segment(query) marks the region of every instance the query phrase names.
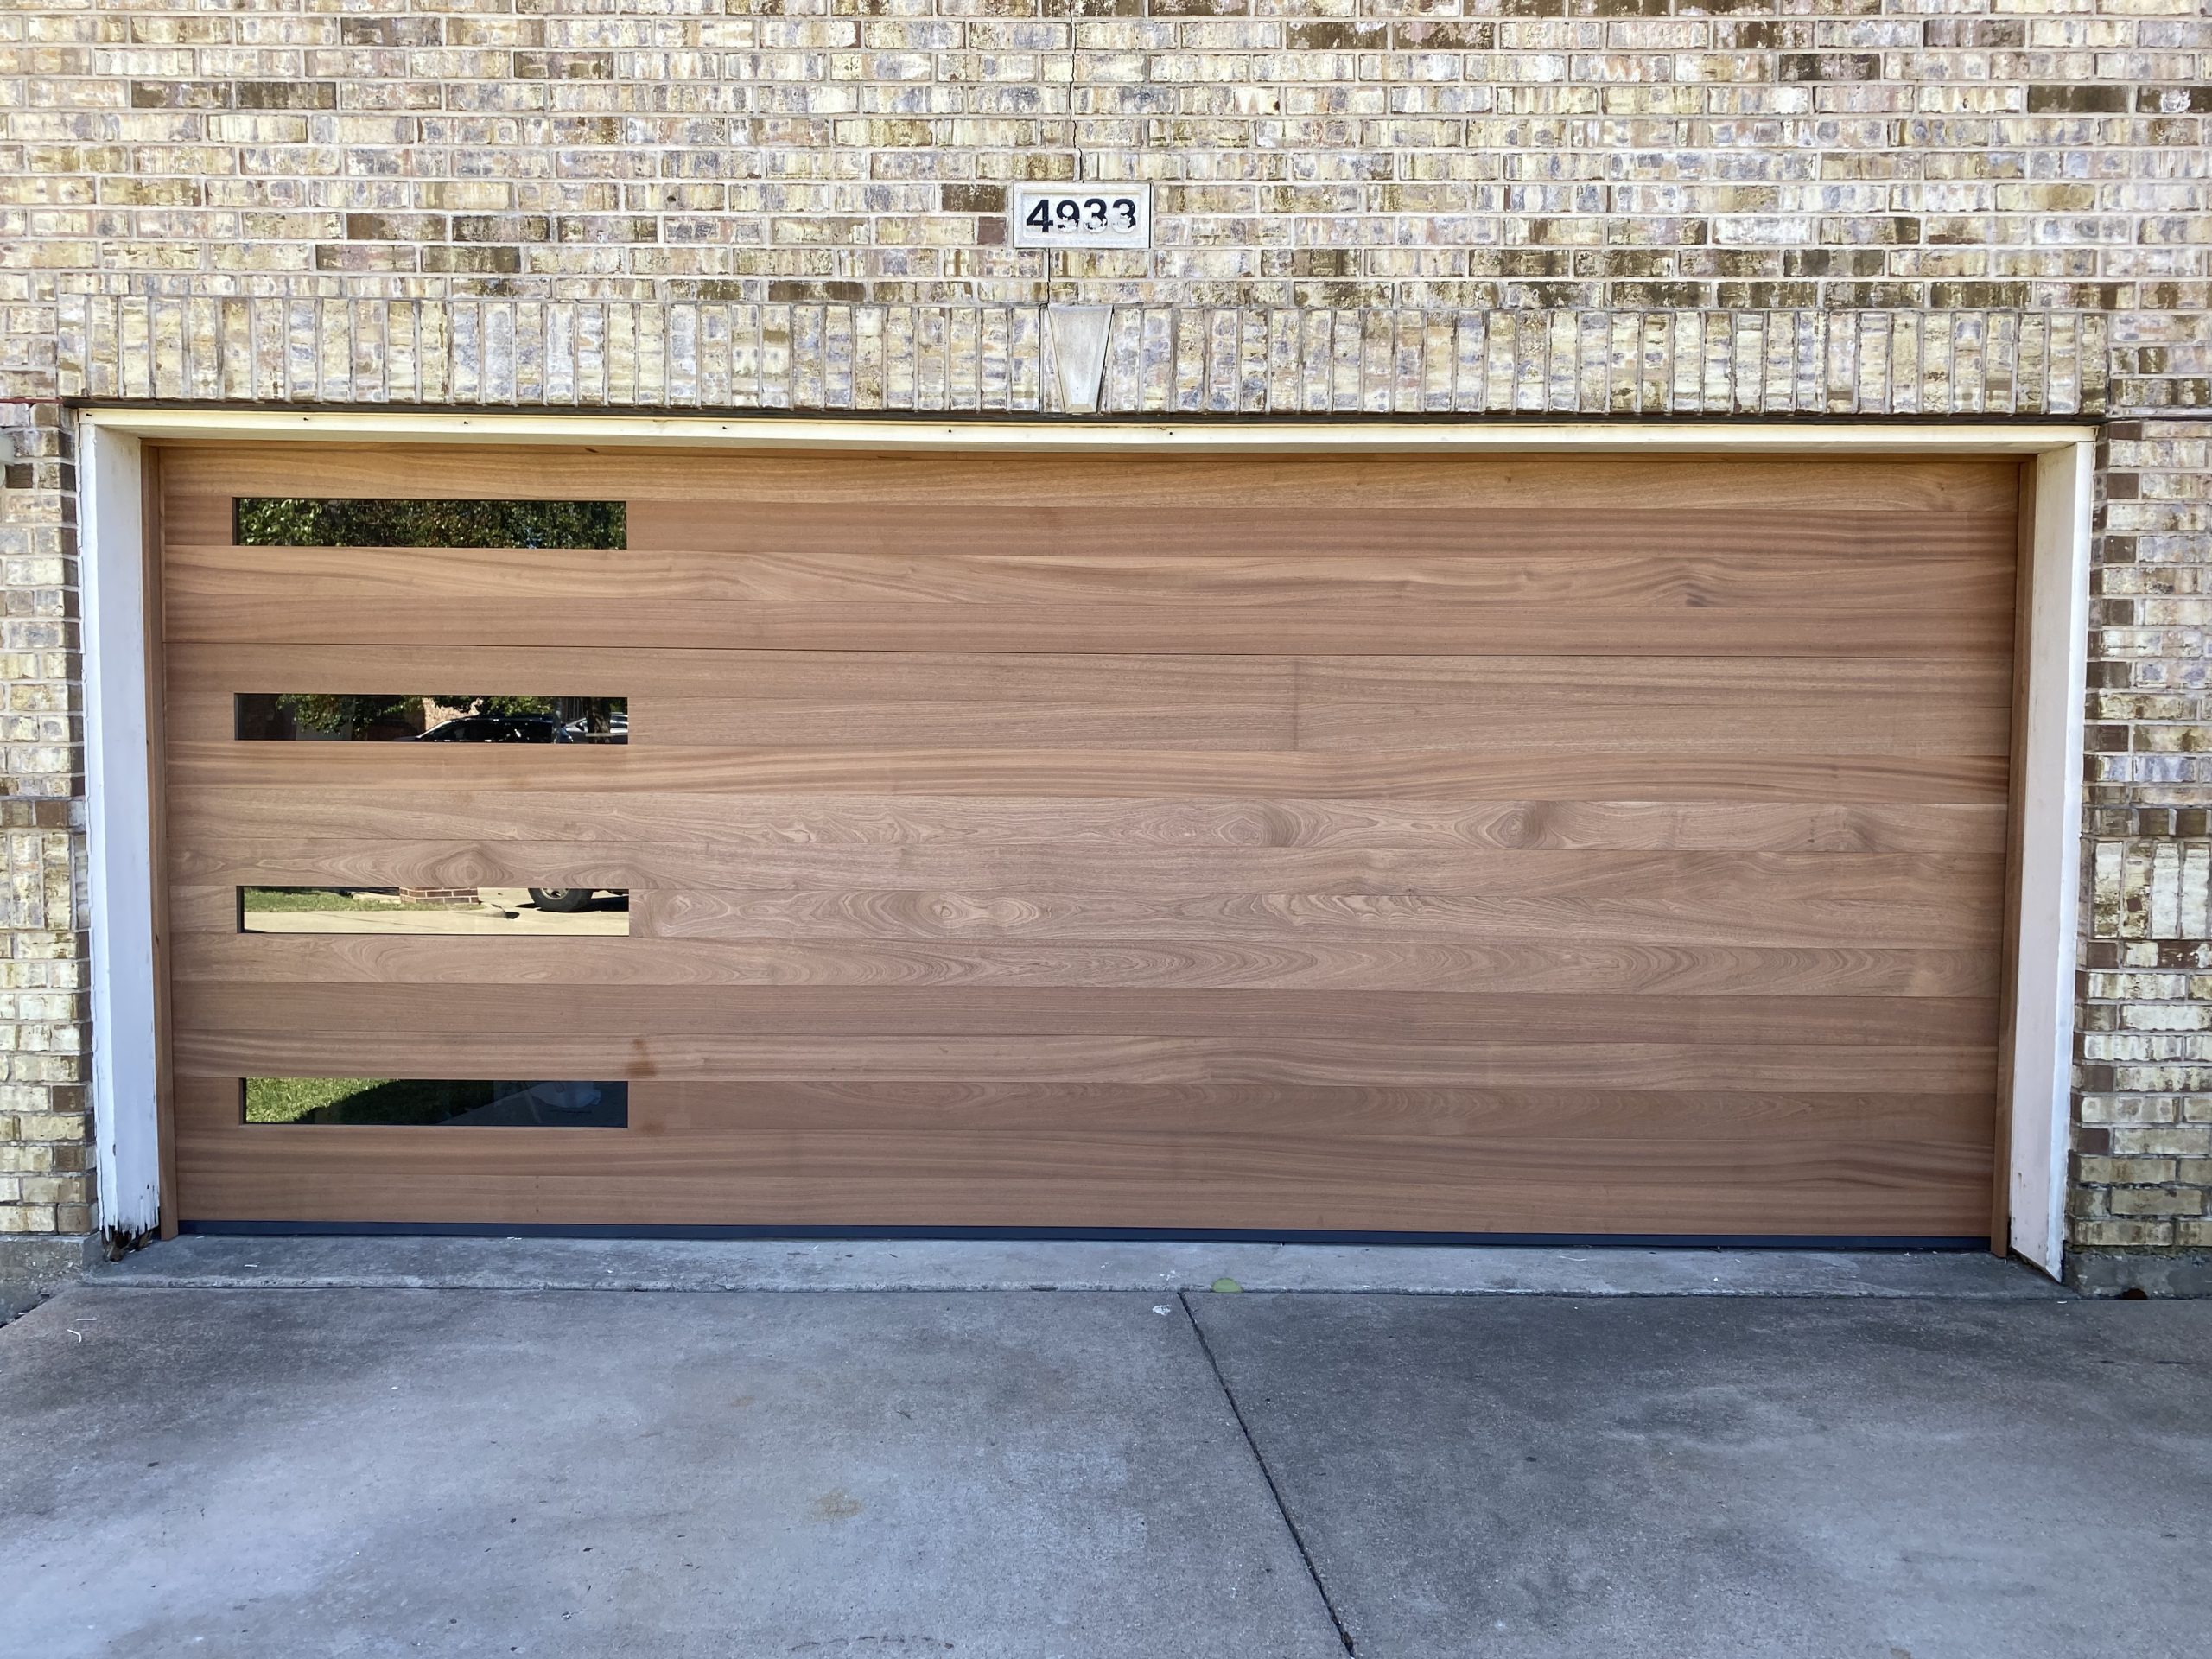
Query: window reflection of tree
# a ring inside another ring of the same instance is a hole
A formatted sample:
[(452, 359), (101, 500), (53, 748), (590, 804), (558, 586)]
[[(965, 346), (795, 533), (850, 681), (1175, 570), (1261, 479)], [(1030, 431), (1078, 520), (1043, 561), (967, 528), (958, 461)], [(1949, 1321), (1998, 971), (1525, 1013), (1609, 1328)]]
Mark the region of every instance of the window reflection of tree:
[(620, 549), (626, 546), (626, 504), (620, 501), (553, 501), (261, 498), (239, 498), (234, 507), (236, 544), (271, 546), (549, 548)]
[(360, 741), (403, 741), (418, 738), (444, 724), (461, 720), (514, 721), (531, 729), (501, 731), (495, 723), (481, 732), (446, 734), (474, 741), (623, 743), (627, 740), (626, 698), (453, 693), (410, 695), (296, 693), (239, 695), (236, 733), (240, 739), (281, 740), (304, 738)]

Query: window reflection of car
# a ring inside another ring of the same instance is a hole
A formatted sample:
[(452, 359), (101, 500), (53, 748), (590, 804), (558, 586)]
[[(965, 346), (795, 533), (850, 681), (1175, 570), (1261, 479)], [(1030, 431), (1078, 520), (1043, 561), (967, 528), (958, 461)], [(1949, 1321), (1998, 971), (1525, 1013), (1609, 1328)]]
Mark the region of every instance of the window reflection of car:
[[(564, 725), (550, 715), (501, 715), (474, 714), (446, 721), (407, 741), (429, 741), (569, 743), (584, 741), (588, 721), (582, 718)], [(550, 913), (572, 913), (588, 908), (601, 888), (529, 889), (530, 899), (537, 909)], [(626, 713), (612, 716), (611, 728), (617, 734), (626, 734)]]
[(530, 888), (528, 893), (532, 905), (540, 912), (563, 914), (577, 912), (588, 908), (602, 888), (569, 888), (549, 889)]
[(617, 712), (606, 716), (603, 731), (594, 732), (590, 716), (582, 716), (569, 722), (563, 729), (569, 740), (576, 741), (626, 741), (627, 721), (626, 712)]
[(468, 715), (445, 721), (408, 741), (433, 741), (560, 743), (575, 741), (570, 730), (551, 716)]

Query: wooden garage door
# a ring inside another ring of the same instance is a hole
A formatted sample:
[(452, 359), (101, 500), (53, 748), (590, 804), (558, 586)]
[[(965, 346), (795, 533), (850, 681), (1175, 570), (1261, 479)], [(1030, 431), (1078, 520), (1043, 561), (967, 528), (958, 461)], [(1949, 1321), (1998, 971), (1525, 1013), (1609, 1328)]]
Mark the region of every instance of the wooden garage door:
[[(339, 448), (171, 449), (162, 464), (176, 1202), (185, 1219), (1953, 1238), (1990, 1230), (2006, 845), (2017, 469), (1985, 460), (952, 457)], [(626, 502), (624, 550), (234, 546), (238, 497), (557, 498)], [(432, 692), (458, 685), (499, 695), (626, 698), (626, 745), (249, 742), (235, 735), (238, 695)], [(332, 937), (242, 932), (239, 887), (353, 884), (413, 890), (601, 886), (631, 894), (623, 937)], [(623, 1128), (245, 1122), (242, 1078), (625, 1079)]]

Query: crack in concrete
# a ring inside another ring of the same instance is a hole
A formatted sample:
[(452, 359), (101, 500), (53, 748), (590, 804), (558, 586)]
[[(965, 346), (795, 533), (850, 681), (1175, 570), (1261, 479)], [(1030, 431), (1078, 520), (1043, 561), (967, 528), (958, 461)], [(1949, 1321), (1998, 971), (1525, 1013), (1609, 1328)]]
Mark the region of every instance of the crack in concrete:
[(1302, 1531), (1290, 1512), (1271, 1469), (1190, 1305), (1188, 1293), (1178, 1291), (1177, 1297), (1185, 1316), (1249, 1451), (1335, 1631), (1344, 1653), (1357, 1659), (1357, 1649), (1327, 1587)]

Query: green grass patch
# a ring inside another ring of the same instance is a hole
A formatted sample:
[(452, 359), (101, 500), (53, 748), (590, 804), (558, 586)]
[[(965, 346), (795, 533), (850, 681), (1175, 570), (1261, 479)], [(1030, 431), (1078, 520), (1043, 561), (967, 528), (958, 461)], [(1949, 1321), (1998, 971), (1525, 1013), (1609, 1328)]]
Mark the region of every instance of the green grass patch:
[(414, 900), (366, 889), (250, 887), (241, 889), (243, 909), (251, 912), (345, 912), (435, 911), (454, 908), (452, 905), (434, 900)]
[(434, 1125), (492, 1103), (494, 1085), (489, 1081), (301, 1077), (259, 1077), (245, 1081), (245, 1116), (248, 1123)]

